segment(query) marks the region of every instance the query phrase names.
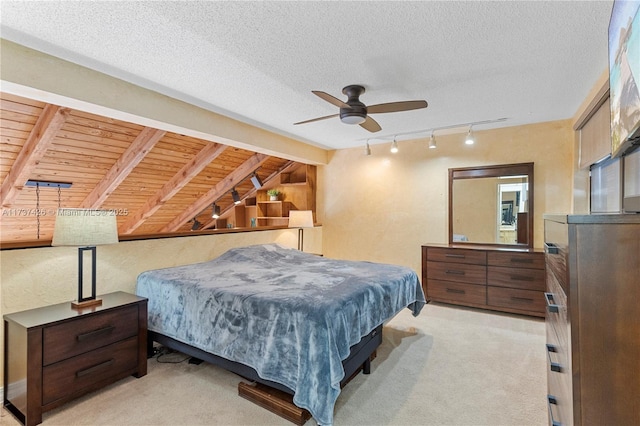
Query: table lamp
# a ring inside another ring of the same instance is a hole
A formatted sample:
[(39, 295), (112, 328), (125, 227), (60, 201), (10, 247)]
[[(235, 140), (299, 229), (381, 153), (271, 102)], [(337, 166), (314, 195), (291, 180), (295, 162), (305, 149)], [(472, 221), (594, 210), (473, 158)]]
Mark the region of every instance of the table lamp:
[(289, 213), (289, 219), (288, 228), (298, 228), (298, 250), (303, 251), (303, 228), (311, 228), (314, 226), (313, 219), (313, 214), (311, 210), (291, 210)]
[[(78, 246), (78, 263), (79, 267), (78, 284), (78, 299), (72, 302), (72, 308), (79, 309), (94, 305), (99, 305), (103, 302), (96, 295), (96, 246), (101, 245), (118, 243), (118, 234), (116, 217), (114, 211), (89, 209), (60, 208), (57, 212), (53, 235), (52, 246)], [(85, 251), (91, 251), (91, 293), (88, 297), (83, 295), (83, 257)]]

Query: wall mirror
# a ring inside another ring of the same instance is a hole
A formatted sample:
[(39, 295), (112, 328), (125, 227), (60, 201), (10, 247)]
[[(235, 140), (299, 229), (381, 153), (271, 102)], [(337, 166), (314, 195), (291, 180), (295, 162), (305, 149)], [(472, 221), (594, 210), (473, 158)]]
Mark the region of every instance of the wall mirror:
[(509, 245), (527, 248), (533, 248), (533, 163), (512, 164), (449, 169), (449, 244), (458, 244)]

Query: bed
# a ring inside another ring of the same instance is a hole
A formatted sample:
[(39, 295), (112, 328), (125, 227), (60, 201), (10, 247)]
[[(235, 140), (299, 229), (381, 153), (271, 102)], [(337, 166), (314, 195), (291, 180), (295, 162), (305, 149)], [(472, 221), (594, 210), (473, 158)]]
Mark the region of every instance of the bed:
[[(346, 375), (359, 363), (368, 361), (370, 354), (379, 343), (382, 324), (407, 307), (417, 316), (426, 302), (417, 274), (409, 268), (379, 263), (335, 260), (272, 244), (265, 244), (231, 249), (215, 259), (201, 263), (142, 272), (137, 279), (136, 294), (148, 298), (148, 329), (152, 339), (192, 354), (211, 354), (224, 367), (246, 377), (254, 372), (258, 380), (293, 394), (294, 405), (308, 410), (320, 425), (333, 424), (333, 409)], [(245, 367), (249, 372), (237, 372)]]

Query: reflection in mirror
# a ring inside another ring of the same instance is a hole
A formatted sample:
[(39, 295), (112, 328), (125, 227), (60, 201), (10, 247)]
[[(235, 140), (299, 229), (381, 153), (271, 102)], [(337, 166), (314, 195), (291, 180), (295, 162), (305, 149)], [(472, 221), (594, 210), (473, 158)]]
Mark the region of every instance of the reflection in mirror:
[(533, 163), (518, 164), (456, 169), (449, 169), (450, 177), (450, 204), (449, 219), (450, 243), (461, 243), (524, 245), (532, 248), (533, 225), (531, 196), (533, 177)]

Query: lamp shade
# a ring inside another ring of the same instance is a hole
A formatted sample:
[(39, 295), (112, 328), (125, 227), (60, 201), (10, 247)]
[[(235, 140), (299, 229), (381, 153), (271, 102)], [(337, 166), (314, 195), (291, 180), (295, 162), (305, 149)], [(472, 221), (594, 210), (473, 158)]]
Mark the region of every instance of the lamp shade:
[(84, 209), (62, 208), (58, 209), (54, 229), (52, 246), (70, 246), (85, 247), (118, 243), (118, 237), (117, 222), (115, 212), (108, 210)]
[(309, 228), (314, 226), (313, 221), (313, 215), (311, 210), (291, 210), (289, 213), (289, 222), (288, 226), (291, 228)]

